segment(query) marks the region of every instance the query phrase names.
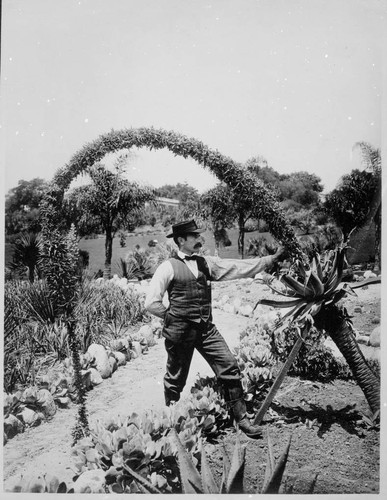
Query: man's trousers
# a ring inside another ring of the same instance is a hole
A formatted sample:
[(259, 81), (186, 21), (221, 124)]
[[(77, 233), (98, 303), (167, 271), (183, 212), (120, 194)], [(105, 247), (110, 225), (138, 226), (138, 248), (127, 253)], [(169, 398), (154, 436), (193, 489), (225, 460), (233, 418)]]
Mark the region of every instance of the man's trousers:
[(198, 323), (175, 317), (168, 313), (165, 322), (163, 332), (165, 339), (165, 346), (168, 356), (164, 382), (165, 400), (167, 405), (174, 401), (178, 401), (187, 379), (194, 350), (195, 348), (209, 364), (218, 380), (224, 387), (228, 393), (236, 392), (241, 398), (242, 392), (240, 371), (235, 358), (224, 339), (215, 326), (211, 321)]

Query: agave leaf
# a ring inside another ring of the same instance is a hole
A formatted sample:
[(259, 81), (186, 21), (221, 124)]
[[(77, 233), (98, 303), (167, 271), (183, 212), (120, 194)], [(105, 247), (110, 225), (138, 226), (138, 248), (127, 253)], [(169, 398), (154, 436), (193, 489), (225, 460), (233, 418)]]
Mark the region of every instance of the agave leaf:
[(246, 448), (243, 446), (241, 446), (239, 434), (236, 435), (236, 441), (232, 458), (230, 470), (227, 478), (226, 485), (226, 493), (243, 493), (243, 475), (245, 462), (245, 458)]
[(223, 471), (221, 485), (220, 489), (220, 493), (226, 493), (226, 486), (227, 480), (231, 466), (231, 461), (224, 444), (223, 444), (222, 448), (223, 460)]
[(181, 479), (182, 488), (184, 493), (196, 493), (203, 490), (201, 478), (190, 456), (184, 447), (175, 429), (173, 427), (171, 430), (171, 435), (177, 447), (178, 453), (178, 460)]
[(268, 430), (267, 433), (268, 449), (267, 456), (267, 460), (264, 480), (262, 488), (264, 490), (268, 484), (273, 473), (275, 466), (275, 461), (274, 457), (272, 441)]
[(330, 264), (330, 260), (327, 260), (324, 267), (324, 272), (325, 270), (326, 276), (324, 282), (325, 285), (331, 278), (336, 271), (337, 264), (339, 256), (339, 249), (336, 249), (333, 260), (331, 269), (328, 273), (327, 271), (327, 267), (328, 268)]
[(123, 466), (126, 471), (132, 476), (134, 480), (138, 483), (139, 487), (141, 486), (145, 488), (146, 492), (153, 493), (161, 493), (161, 491), (150, 483), (149, 481), (129, 467), (125, 462)]
[(320, 255), (316, 252), (312, 260), (312, 268), (321, 282), (322, 282), (323, 278), (323, 272), (322, 268)]
[(288, 308), (294, 306), (303, 302), (305, 302), (305, 299), (301, 298), (292, 300), (284, 301), (277, 301), (269, 299), (260, 299), (257, 303), (255, 307), (260, 304), (261, 305), (265, 305), (277, 308)]
[(201, 476), (203, 487), (203, 493), (208, 494), (215, 494), (219, 493), (219, 488), (215, 481), (214, 477), (211, 470), (203, 445), (202, 441), (200, 438), (201, 454)]
[(313, 291), (311, 288), (304, 284), (302, 284), (291, 276), (289, 275), (283, 275), (281, 279), (288, 287), (294, 291), (300, 296), (304, 298), (313, 297)]
[(311, 270), (309, 278), (307, 283), (314, 291), (316, 296), (321, 296), (324, 292), (324, 286), (315, 272)]
[(284, 451), (280, 457), (273, 471), (269, 480), (264, 488), (261, 493), (264, 494), (278, 493), (287, 461), (291, 443), (292, 435), (290, 435), (287, 445)]
[(381, 279), (380, 277), (376, 277), (374, 278), (369, 278), (360, 282), (355, 283), (353, 284), (349, 284), (350, 288), (354, 289), (359, 288), (366, 286), (370, 284), (376, 284), (381, 283)]

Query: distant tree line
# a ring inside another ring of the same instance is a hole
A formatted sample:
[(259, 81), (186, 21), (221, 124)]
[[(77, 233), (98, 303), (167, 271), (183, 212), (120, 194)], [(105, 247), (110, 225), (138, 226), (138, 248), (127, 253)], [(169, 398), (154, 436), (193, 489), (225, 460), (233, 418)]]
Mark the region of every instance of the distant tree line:
[[(156, 189), (140, 186), (124, 178), (127, 157), (118, 156), (113, 171), (100, 162), (89, 169), (90, 184), (69, 190), (64, 199), (61, 218), (65, 230), (74, 224), (79, 237), (95, 234), (105, 234), (106, 263), (111, 262), (112, 241), (115, 236), (147, 224), (154, 225), (160, 223), (166, 227), (182, 218), (197, 217), (213, 231), (217, 247), (228, 244), (227, 228), (237, 227), (239, 232), (238, 243), (239, 252), (243, 258), (245, 233), (255, 230), (265, 231), (265, 222), (253, 199), (246, 195), (242, 198), (236, 190), (221, 182), (214, 187), (201, 194), (187, 183), (167, 184)], [(285, 174), (280, 174), (272, 168), (262, 156), (251, 157), (243, 166), (246, 182), (253, 178), (258, 179), (274, 193), (289, 222), (306, 236), (318, 225), (333, 223), (341, 230), (345, 240), (354, 231), (371, 221), (376, 227), (376, 252), (380, 267), (381, 213), (381, 164), (380, 151), (367, 143), (361, 142), (354, 146), (360, 149), (365, 167), (362, 171), (357, 169), (342, 177), (335, 189), (322, 198), (323, 185), (317, 175), (302, 171)], [(5, 201), (5, 224), (6, 242), (20, 241), (20, 236), (28, 233), (37, 235), (40, 231), (39, 206), (49, 183), (39, 177), (30, 181), (22, 180), (7, 193)], [(178, 208), (157, 205), (156, 197), (170, 198), (179, 200)]]

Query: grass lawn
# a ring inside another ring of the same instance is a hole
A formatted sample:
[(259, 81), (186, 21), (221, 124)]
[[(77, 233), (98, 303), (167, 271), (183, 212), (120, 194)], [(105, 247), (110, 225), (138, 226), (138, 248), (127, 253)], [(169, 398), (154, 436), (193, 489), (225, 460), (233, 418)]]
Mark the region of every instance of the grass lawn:
[[(140, 234), (131, 233), (126, 239), (126, 247), (122, 248), (118, 236), (113, 240), (112, 274), (119, 274), (119, 267), (118, 263), (121, 258), (125, 258), (129, 252), (133, 251), (135, 246), (139, 244), (141, 248), (148, 248), (149, 241), (153, 239), (157, 239), (159, 243), (168, 242), (173, 243), (173, 240), (166, 238), (167, 232), (153, 231), (150, 230)], [(96, 272), (100, 269), (103, 270), (105, 257), (105, 240), (103, 236), (93, 239), (81, 239), (79, 245), (81, 249), (89, 252), (89, 268), (92, 273)], [(223, 258), (239, 258), (237, 247), (238, 233), (238, 229), (231, 229), (227, 232), (233, 245), (223, 248), (219, 252), (219, 256)], [(205, 247), (209, 250), (211, 255), (214, 255), (215, 248), (215, 244), (212, 232), (206, 231), (203, 235), (205, 242)], [(249, 239), (260, 237), (264, 237), (270, 241), (274, 240), (269, 233), (260, 233), (257, 231), (245, 234), (245, 250), (249, 245)], [(5, 266), (12, 261), (12, 245), (5, 243)]]

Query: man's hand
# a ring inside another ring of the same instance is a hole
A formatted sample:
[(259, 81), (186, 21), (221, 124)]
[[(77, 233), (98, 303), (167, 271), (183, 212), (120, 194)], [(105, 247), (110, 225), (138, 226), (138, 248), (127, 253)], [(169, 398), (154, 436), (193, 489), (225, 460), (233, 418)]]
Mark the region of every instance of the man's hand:
[(275, 253), (273, 256), (274, 262), (281, 260), (280, 257), (283, 256), (282, 260), (283, 260), (285, 252), (285, 249), (281, 244), (277, 249)]

